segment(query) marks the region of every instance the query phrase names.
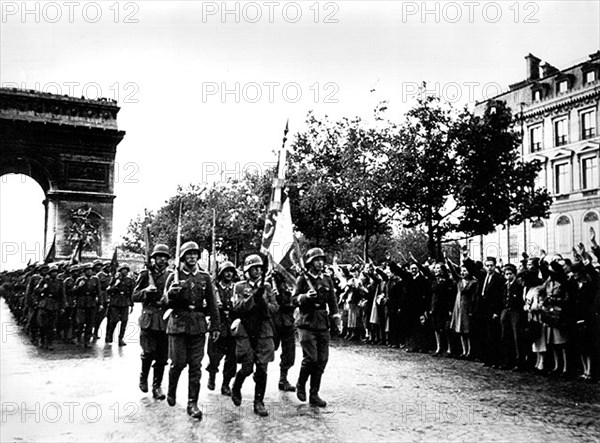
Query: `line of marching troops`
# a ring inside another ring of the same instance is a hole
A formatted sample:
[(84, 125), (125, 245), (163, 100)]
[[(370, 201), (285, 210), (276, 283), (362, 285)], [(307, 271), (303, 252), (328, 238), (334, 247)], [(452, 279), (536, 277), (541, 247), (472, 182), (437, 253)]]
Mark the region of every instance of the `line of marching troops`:
[[(183, 370), (188, 366), (188, 391), (187, 414), (200, 420), (203, 416), (197, 404), (200, 389), (201, 365), (207, 340), (208, 367), (208, 390), (214, 390), (221, 360), (223, 360), (221, 395), (230, 396), (236, 407), (242, 403), (241, 389), (246, 378), (254, 372), (254, 412), (261, 417), (269, 415), (264, 403), (268, 363), (274, 361), (274, 352), (281, 345), (279, 390), (295, 393), (299, 400), (323, 408), (328, 404), (319, 396), (321, 381), (328, 359), (331, 327), (341, 328), (333, 279), (325, 272), (325, 253), (319, 248), (310, 249), (305, 256), (307, 272), (297, 278), (293, 293), (284, 276), (276, 271), (265, 274), (266, 264), (259, 254), (251, 254), (245, 259), (241, 279), (233, 263), (227, 261), (220, 264), (215, 281), (198, 264), (201, 249), (194, 241), (182, 244), (175, 271), (169, 265), (170, 253), (167, 245), (157, 244), (150, 255), (151, 264), (140, 273), (136, 281), (129, 277), (129, 267), (123, 264), (114, 275), (110, 274), (110, 262), (98, 262), (75, 266), (40, 265), (26, 271), (0, 274), (0, 290), (15, 315), (23, 324), (34, 342), (40, 341), (44, 348), (50, 349), (55, 333), (65, 340), (82, 343), (86, 347), (98, 337), (98, 328), (104, 316), (108, 316), (106, 342), (111, 343), (116, 326), (120, 321), (119, 345), (125, 345), (123, 338), (128, 318), (134, 302), (142, 303), (142, 312), (139, 319), (141, 354), (140, 390), (148, 393), (150, 372), (153, 397), (174, 406), (179, 378)], [(297, 384), (293, 385), (287, 380), (288, 372), (295, 362), (295, 339), (298, 335), (303, 356)], [(161, 390), (165, 368), (170, 359), (167, 395)], [(306, 389), (307, 382), (310, 387), (308, 395)]]
[(126, 346), (123, 338), (129, 314), (133, 306), (132, 295), (135, 281), (128, 276), (130, 269), (128, 265), (123, 265), (118, 268), (118, 272), (111, 272), (111, 262), (96, 261), (79, 265), (66, 262), (34, 265), (23, 270), (0, 274), (3, 294), (18, 323), (23, 325), (33, 344), (38, 345), (47, 350), (53, 350), (53, 342), (57, 338), (65, 342), (70, 342), (88, 347), (91, 340), (97, 340), (99, 328), (103, 320), (107, 318), (107, 327), (106, 342), (111, 344), (116, 326), (120, 321), (119, 346)]

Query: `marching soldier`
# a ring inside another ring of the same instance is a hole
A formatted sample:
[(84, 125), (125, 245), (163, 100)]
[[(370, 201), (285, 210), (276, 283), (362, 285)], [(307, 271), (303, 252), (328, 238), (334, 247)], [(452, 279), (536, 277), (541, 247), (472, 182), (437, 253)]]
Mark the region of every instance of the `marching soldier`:
[(52, 346), (53, 336), (57, 323), (59, 312), (63, 311), (65, 298), (63, 282), (57, 278), (58, 274), (58, 266), (54, 264), (49, 267), (49, 272), (38, 285), (35, 290), (39, 300), (38, 307), (37, 321), (40, 328), (41, 348), (49, 350), (53, 350)]
[(299, 314), (296, 320), (296, 324), (303, 353), (303, 358), (296, 388), (299, 401), (306, 401), (305, 385), (310, 376), (310, 390), (309, 403), (314, 406), (325, 407), (327, 403), (319, 397), (319, 393), (322, 376), (328, 360), (330, 339), (329, 324), (329, 315), (333, 317), (337, 327), (340, 327), (340, 316), (335, 296), (333, 280), (324, 271), (325, 254), (321, 248), (313, 248), (308, 251), (306, 257), (307, 273), (299, 276), (297, 280), (297, 287), (293, 297), (294, 304), (299, 307)]
[(273, 275), (275, 286), (274, 292), (279, 308), (278, 312), (273, 314), (273, 322), (275, 329), (275, 334), (274, 341), (276, 350), (281, 344), (280, 369), (280, 377), (278, 385), (279, 390), (290, 392), (294, 392), (295, 388), (287, 379), (288, 372), (295, 362), (295, 339), (294, 312), (295, 308), (292, 302), (292, 295), (286, 284), (285, 279), (280, 273), (275, 271)]
[(24, 299), (24, 304), (27, 317), (26, 331), (28, 332), (31, 342), (36, 345), (38, 344), (39, 325), (38, 320), (38, 306), (39, 298), (35, 291), (36, 288), (46, 275), (49, 269), (48, 264), (42, 264), (37, 266), (27, 282)]
[(274, 351), (273, 330), (271, 320), (272, 313), (278, 311), (278, 306), (270, 284), (264, 282), (263, 273), (263, 260), (259, 255), (253, 254), (245, 259), (244, 266), (245, 280), (237, 283), (234, 288), (233, 303), (233, 311), (240, 320), (236, 328), (236, 354), (237, 362), (241, 364), (241, 369), (237, 372), (232, 389), (232, 402), (238, 407), (242, 402), (241, 389), (244, 381), (253, 371), (256, 365), (255, 378), (254, 412), (260, 416), (267, 416), (268, 412), (263, 403), (266, 388), (268, 363), (274, 360)]
[(107, 329), (105, 342), (108, 344), (112, 343), (114, 331), (116, 327), (117, 323), (121, 323), (119, 331), (119, 346), (126, 346), (124, 336), (128, 321), (129, 314), (133, 307), (133, 301), (132, 296), (134, 288), (134, 281), (128, 276), (130, 269), (127, 264), (122, 264), (118, 270), (118, 274), (113, 281), (108, 287), (108, 299), (107, 301), (109, 305), (107, 323)]
[(80, 342), (83, 334), (83, 343), (85, 348), (89, 347), (90, 341), (92, 334), (96, 312), (104, 307), (99, 303), (100, 297), (100, 284), (98, 278), (93, 273), (93, 266), (90, 262), (82, 266), (84, 273), (75, 283), (76, 305), (77, 340)]
[(75, 318), (74, 314), (75, 310), (75, 296), (74, 291), (75, 283), (79, 276), (80, 266), (76, 264), (72, 264), (68, 270), (68, 274), (64, 280), (63, 284), (64, 286), (65, 298), (64, 309), (61, 313), (60, 318), (60, 324), (59, 328), (64, 342), (68, 342), (73, 338), (74, 322)]
[[(168, 357), (168, 341), (166, 333), (167, 322), (163, 319), (165, 308), (161, 301), (169, 271), (167, 267), (170, 256), (168, 246), (163, 244), (156, 244), (150, 257), (154, 262), (149, 270), (143, 270), (139, 275), (133, 295), (133, 301), (142, 303), (143, 309), (139, 320), (140, 332), (140, 344), (142, 348), (141, 360), (142, 364), (139, 386), (142, 392), (148, 392), (148, 377), (153, 361), (154, 363), (152, 394), (155, 399), (162, 400), (166, 398), (161, 388), (164, 371)], [(150, 276), (151, 276), (154, 284), (150, 286)]]
[[(107, 317), (108, 311), (108, 287), (111, 281), (110, 267), (111, 263), (110, 261), (103, 262), (98, 259), (93, 262), (93, 274), (97, 277), (100, 284), (100, 291), (99, 306), (95, 318), (93, 336), (96, 341), (100, 338), (99, 331), (102, 321)], [(107, 331), (108, 329), (108, 319), (107, 321)]]
[(176, 403), (176, 393), (179, 377), (184, 368), (188, 365), (188, 396), (187, 413), (194, 418), (202, 420), (202, 414), (197, 404), (200, 389), (201, 363), (204, 353), (205, 335), (207, 331), (206, 312), (211, 316), (210, 329), (213, 340), (217, 340), (220, 333), (220, 321), (216, 297), (214, 293), (210, 276), (199, 268), (197, 262), (200, 255), (200, 250), (197, 243), (191, 241), (185, 243), (181, 248), (179, 260), (182, 265), (176, 269), (177, 281), (174, 273), (170, 274), (165, 285), (166, 291), (163, 301), (173, 310), (168, 320), (167, 329), (169, 344), (169, 355), (171, 362), (167, 400), (168, 404), (173, 407)]
[(236, 374), (236, 342), (230, 331), (231, 321), (230, 317), (232, 306), (232, 300), (234, 284), (234, 278), (236, 274), (235, 266), (230, 261), (225, 261), (220, 265), (217, 280), (215, 283), (216, 293), (218, 296), (218, 302), (221, 325), (221, 332), (217, 341), (209, 338), (207, 351), (209, 358), (209, 364), (207, 368), (209, 373), (208, 390), (215, 390), (216, 375), (221, 360), (225, 357), (221, 390), (221, 395), (231, 396), (230, 382)]

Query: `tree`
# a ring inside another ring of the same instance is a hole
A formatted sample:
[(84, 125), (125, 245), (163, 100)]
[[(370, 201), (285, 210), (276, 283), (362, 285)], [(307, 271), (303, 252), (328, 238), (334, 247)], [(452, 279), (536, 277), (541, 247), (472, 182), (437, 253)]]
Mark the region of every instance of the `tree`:
[(370, 126), (357, 117), (353, 119), (344, 118), (334, 123), (327, 118), (319, 119), (309, 112), (307, 119), (307, 130), (298, 134), (291, 149), (288, 175), (290, 183), (290, 194), (293, 218), (297, 228), (311, 241), (320, 246), (333, 247), (357, 235), (363, 238), (363, 257), (368, 257), (370, 240), (373, 236), (388, 232), (392, 214), (387, 209), (392, 189), (387, 179), (387, 150), (389, 145), (394, 143), (394, 131), (381, 116), (386, 108), (383, 102), (375, 110), (375, 124)]
[(428, 96), (419, 98), (416, 106), (408, 112), (406, 121), (401, 127), (401, 149), (390, 154), (390, 162), (394, 164), (392, 180), (397, 191), (402, 196), (398, 200), (407, 226), (425, 225), (428, 236), (428, 250), (432, 257), (441, 258), (441, 242), (448, 232), (462, 232), (472, 235), (486, 234), (493, 231), (496, 226), (504, 223), (517, 224), (528, 218), (537, 217), (547, 217), (551, 200), (546, 190), (534, 190), (535, 177), (542, 166), (536, 161), (525, 163), (519, 156), (520, 135), (512, 129), (514, 121), (509, 108), (502, 102), (490, 103), (483, 116), (477, 116), (465, 110), (455, 117), (450, 108), (444, 108), (437, 97)]
[[(179, 187), (176, 195), (172, 197), (154, 214), (146, 210), (144, 216), (139, 216), (131, 221), (127, 233), (124, 237), (124, 247), (133, 252), (143, 252), (143, 230), (149, 223), (153, 244), (164, 243), (173, 247), (176, 243), (179, 207), (182, 203), (182, 241), (195, 241), (203, 248), (216, 251), (228, 255), (236, 264), (242, 255), (257, 251), (260, 247), (260, 242), (266, 210), (270, 195), (270, 179), (273, 175), (272, 170), (262, 174), (248, 174), (241, 180), (231, 180), (204, 185), (190, 185), (186, 188)], [(212, 231), (213, 209), (216, 216), (216, 231), (215, 246), (212, 241)]]

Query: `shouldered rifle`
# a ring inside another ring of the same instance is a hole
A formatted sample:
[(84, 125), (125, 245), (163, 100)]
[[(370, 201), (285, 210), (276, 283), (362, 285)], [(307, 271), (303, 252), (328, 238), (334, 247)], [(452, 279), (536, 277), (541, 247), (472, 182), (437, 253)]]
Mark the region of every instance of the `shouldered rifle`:
[(149, 286), (155, 286), (155, 282), (151, 271), (152, 267), (151, 260), (151, 251), (149, 237), (150, 239), (150, 229), (147, 225), (144, 231), (145, 255), (146, 259), (145, 263), (145, 267), (148, 273), (148, 280)]
[[(179, 261), (181, 249), (181, 225), (182, 205), (181, 201), (179, 206), (178, 223), (177, 230), (176, 245), (175, 260), (176, 260), (174, 273), (173, 276), (173, 284), (179, 284)], [(168, 319), (172, 312), (171, 307), (165, 311), (163, 317), (164, 321)], [(164, 288), (167, 292), (167, 302), (168, 300), (168, 292), (169, 288)]]

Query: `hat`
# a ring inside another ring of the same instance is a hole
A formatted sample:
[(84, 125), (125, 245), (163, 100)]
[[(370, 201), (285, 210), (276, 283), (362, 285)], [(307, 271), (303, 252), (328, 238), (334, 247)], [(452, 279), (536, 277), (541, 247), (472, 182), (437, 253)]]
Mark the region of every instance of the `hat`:
[(130, 271), (130, 269), (129, 265), (125, 263), (120, 266), (119, 266), (118, 270), (119, 272), (123, 270), (124, 269), (128, 269), (126, 270)]
[(164, 255), (168, 258), (170, 258), (170, 255), (168, 246), (164, 244), (156, 244), (154, 247), (150, 257), (153, 258), (157, 255)]
[(253, 267), (258, 266), (263, 266), (263, 261), (261, 257), (256, 254), (252, 254), (247, 257), (246, 258), (244, 262), (244, 272), (246, 272)]
[(85, 270), (89, 269), (93, 269), (93, 264), (91, 263), (87, 263), (83, 264), (81, 269)]
[(102, 266), (102, 260), (98, 259), (97, 259), (92, 262), (93, 267), (100, 266)]
[(218, 274), (220, 276), (222, 272), (223, 272), (228, 269), (231, 269), (235, 274), (235, 267), (233, 263), (229, 261), (225, 261), (219, 265)]
[(201, 252), (199, 247), (197, 243), (192, 241), (188, 241), (182, 245), (180, 252), (180, 255), (179, 260), (182, 261), (186, 253), (191, 252), (196, 252), (199, 256)]

